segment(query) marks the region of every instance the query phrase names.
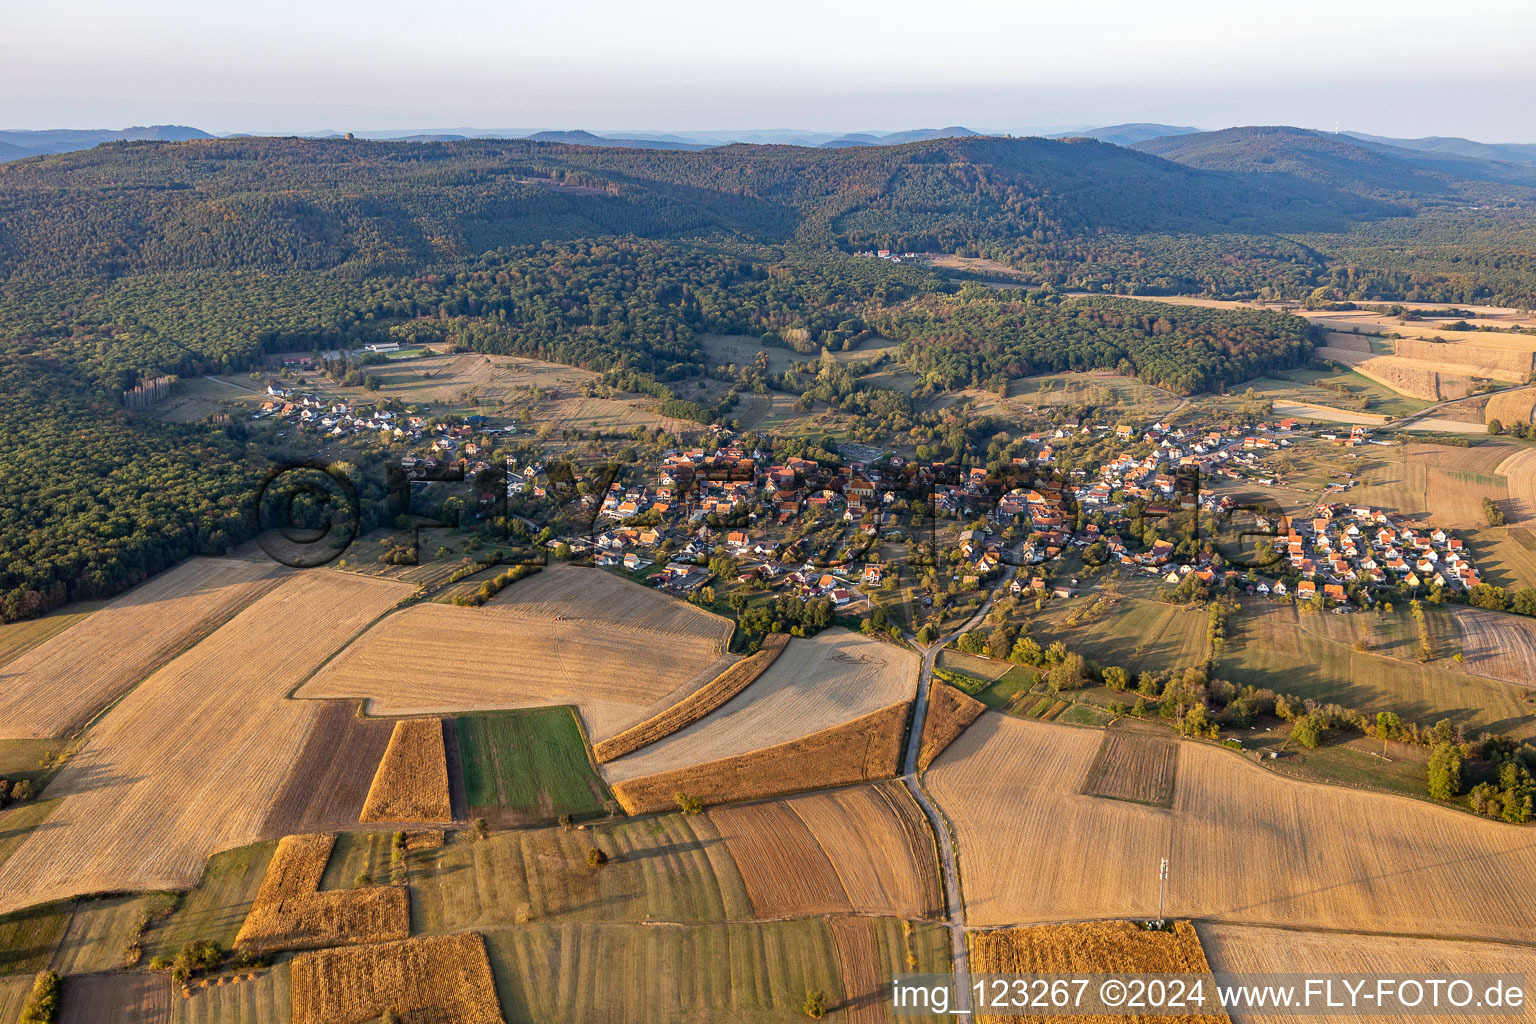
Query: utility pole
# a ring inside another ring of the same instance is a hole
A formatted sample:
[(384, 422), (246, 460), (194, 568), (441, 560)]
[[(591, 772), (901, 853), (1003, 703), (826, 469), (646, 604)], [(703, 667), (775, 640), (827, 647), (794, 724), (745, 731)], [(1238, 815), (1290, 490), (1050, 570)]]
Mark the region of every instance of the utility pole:
[(1169, 861), (1168, 857), (1162, 857), (1159, 874), (1160, 880), (1159, 905), (1157, 923), (1159, 930), (1164, 926), (1164, 907), (1166, 887), (1169, 871)]

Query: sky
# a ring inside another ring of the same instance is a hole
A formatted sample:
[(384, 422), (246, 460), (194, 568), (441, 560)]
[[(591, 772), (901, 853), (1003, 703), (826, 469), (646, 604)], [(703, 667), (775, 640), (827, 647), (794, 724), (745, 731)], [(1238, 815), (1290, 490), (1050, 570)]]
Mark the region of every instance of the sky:
[(975, 0), (960, 6), (902, 0), (785, 0), (751, 5), (719, 0), (458, 1), (441, 5), (393, 0), (44, 0), (0, 0), (0, 128), (108, 128), (175, 122), (217, 133), (456, 128), (638, 130), (790, 128), (835, 132), (963, 125), (981, 131), (1017, 133), (1141, 121), (1214, 128), (1245, 124), (1285, 124), (1401, 136), (1458, 135), (1489, 141), (1536, 142), (1536, 5), (1527, 0), (1463, 0), (1455, 5), (1421, 0), (1221, 0), (1056, 2)]

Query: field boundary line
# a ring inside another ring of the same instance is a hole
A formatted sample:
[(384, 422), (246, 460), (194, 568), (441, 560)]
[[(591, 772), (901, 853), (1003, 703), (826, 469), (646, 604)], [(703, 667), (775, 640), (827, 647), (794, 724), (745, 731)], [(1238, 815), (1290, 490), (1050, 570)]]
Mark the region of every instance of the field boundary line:
[(74, 727), (73, 731), (64, 731), (54, 738), (73, 740), (83, 736), (118, 705), (154, 675), (191, 650), (263, 597), (275, 590), (286, 579), (287, 573), (279, 572), (257, 583), (268, 583), (246, 601), (231, 609), (227, 615), (209, 624), (206, 629), (187, 637), (185, 641), (153, 663), (109, 702), (77, 727), (75, 722), (67, 722), (63, 729), (68, 730)]
[[(363, 625), (330, 654), (309, 670), (298, 683), (289, 689), (283, 696), (283, 700), (325, 701), (339, 699), (334, 697), (322, 697), (300, 698), (295, 696), (318, 672), (346, 651), (364, 635), (388, 617), (417, 602), (421, 598), (419, 594), (404, 598), (394, 606), (384, 611)], [(341, 699), (359, 699), (367, 717), (412, 717), (408, 716), (374, 716), (367, 710), (374, 698), (348, 698)], [(380, 578), (361, 574), (351, 574), (371, 580)], [(401, 583), (405, 582), (385, 578), (384, 583)]]

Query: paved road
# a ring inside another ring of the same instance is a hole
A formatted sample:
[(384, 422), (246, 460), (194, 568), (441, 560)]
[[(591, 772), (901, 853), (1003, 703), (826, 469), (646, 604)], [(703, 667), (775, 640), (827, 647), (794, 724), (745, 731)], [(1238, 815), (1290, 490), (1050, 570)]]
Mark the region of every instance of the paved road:
[(904, 761), (902, 780), (924, 811), (936, 836), (952, 947), (957, 1002), (953, 1014), (968, 1018), (971, 1013), (968, 953), (961, 892), (955, 857), (955, 845), (946, 821), (926, 792), (917, 774), (917, 763), (923, 725), (926, 719), (933, 671), (938, 654), (947, 642), (982, 621), (994, 602), (990, 593), (974, 615), (959, 628), (924, 648), (913, 639), (913, 643), (924, 651), (911, 733)]
[(1399, 418), (1386, 425), (1387, 429), (1399, 428), (1420, 419), (1431, 416), (1447, 407), (1500, 393), (1504, 391), (1515, 390), (1526, 385), (1511, 384), (1504, 387), (1493, 389), (1487, 392), (1466, 396), (1462, 398), (1447, 400), (1434, 404), (1416, 412)]

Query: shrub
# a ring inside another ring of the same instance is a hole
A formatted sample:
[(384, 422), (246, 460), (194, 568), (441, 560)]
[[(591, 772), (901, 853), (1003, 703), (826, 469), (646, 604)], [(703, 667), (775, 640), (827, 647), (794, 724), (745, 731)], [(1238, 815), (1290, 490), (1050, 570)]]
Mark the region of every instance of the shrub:
[(700, 814), (703, 809), (702, 800), (681, 792), (674, 793), (674, 798), (681, 812), (688, 815)]
[(60, 975), (50, 970), (44, 970), (36, 976), (32, 990), (23, 1006), (17, 1024), (53, 1024), (58, 1012), (62, 980)]
[(1316, 715), (1306, 714), (1296, 718), (1292, 724), (1291, 737), (1303, 746), (1309, 749), (1314, 749), (1320, 745), (1323, 731), (1322, 726)]

